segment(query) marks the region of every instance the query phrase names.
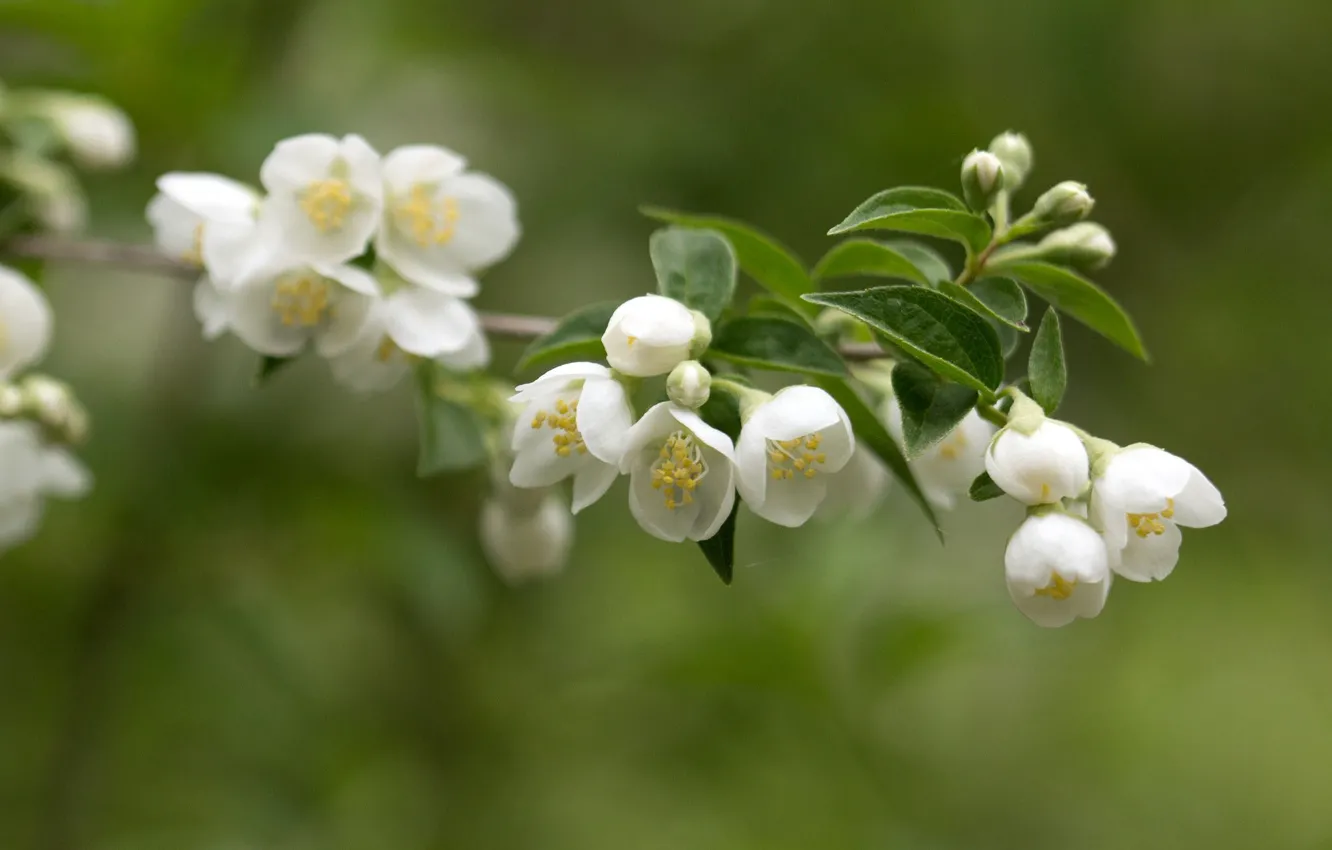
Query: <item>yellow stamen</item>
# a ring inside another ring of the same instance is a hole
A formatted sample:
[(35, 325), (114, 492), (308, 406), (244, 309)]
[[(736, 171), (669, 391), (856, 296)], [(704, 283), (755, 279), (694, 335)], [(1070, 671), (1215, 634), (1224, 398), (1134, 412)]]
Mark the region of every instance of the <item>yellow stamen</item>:
[(1078, 581), (1069, 581), (1057, 573), (1053, 573), (1050, 584), (1035, 591), (1036, 596), (1044, 596), (1059, 601), (1067, 600), (1073, 593)]
[(324, 279), (310, 274), (291, 277), (285, 277), (278, 280), (270, 303), (273, 310), (279, 317), (283, 325), (309, 327), (319, 324), (331, 311), (329, 286)]
[(560, 457), (565, 458), (572, 456), (575, 451), (580, 455), (588, 453), (582, 435), (578, 428), (577, 416), (578, 400), (568, 401), (560, 397), (554, 404), (554, 410), (538, 410), (530, 423), (533, 430), (548, 426), (554, 433), (551, 438), (555, 454)]
[(436, 200), (427, 184), (418, 183), (413, 186), (405, 198), (394, 208), (394, 214), (400, 227), (409, 232), (416, 243), (422, 248), (447, 244), (455, 237), (461, 213), (455, 198), (447, 197)]
[(802, 473), (804, 478), (811, 479), (817, 476), (827, 459), (826, 453), (818, 452), (823, 439), (821, 433), (817, 432), (789, 440), (768, 440), (767, 446), (768, 465), (773, 481), (792, 480), (797, 472)]
[(341, 229), (344, 225), (353, 201), (350, 185), (345, 181), (336, 177), (311, 182), (299, 195), (299, 205), (310, 221), (319, 231), (325, 233)]
[(661, 459), (651, 468), (653, 488), (663, 490), (664, 505), (669, 510), (694, 503), (692, 493), (707, 474), (707, 466), (692, 434), (684, 431), (676, 431), (667, 438), (659, 454)]
[(1166, 508), (1158, 513), (1138, 514), (1126, 514), (1129, 525), (1141, 539), (1145, 539), (1153, 535), (1161, 536), (1166, 532), (1166, 524), (1161, 520), (1174, 518), (1174, 499), (1168, 499)]

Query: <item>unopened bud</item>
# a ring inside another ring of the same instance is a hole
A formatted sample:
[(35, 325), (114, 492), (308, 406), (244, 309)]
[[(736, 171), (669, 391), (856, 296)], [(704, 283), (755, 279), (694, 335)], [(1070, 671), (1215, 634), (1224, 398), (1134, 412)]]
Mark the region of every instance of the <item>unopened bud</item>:
[(1004, 167), (1000, 158), (991, 152), (974, 150), (962, 162), (961, 181), (966, 202), (975, 210), (984, 211), (990, 207), (999, 191), (1005, 188), (1004, 177)]
[(993, 153), (1003, 164), (1004, 187), (1012, 191), (1020, 187), (1030, 173), (1033, 162), (1033, 151), (1026, 137), (1019, 133), (1010, 131), (1001, 134), (993, 139), (989, 147), (989, 152)]
[(1091, 222), (1082, 222), (1050, 233), (1035, 247), (1041, 259), (1064, 264), (1087, 270), (1096, 270), (1105, 267), (1116, 253), (1116, 246), (1109, 232), (1101, 225)]
[(61, 382), (42, 375), (33, 375), (23, 380), (18, 389), (22, 399), (21, 410), (62, 442), (69, 444), (79, 444), (86, 438), (88, 429), (88, 418), (85, 410), (69, 386)]
[(1038, 221), (1058, 226), (1069, 225), (1085, 219), (1090, 213), (1094, 205), (1094, 201), (1084, 184), (1073, 181), (1064, 181), (1044, 193), (1037, 201), (1033, 209), (1033, 215)]
[(710, 395), (711, 383), (711, 375), (703, 365), (696, 361), (692, 360), (680, 363), (670, 374), (667, 381), (667, 393), (670, 400), (678, 406), (690, 409), (697, 409), (707, 402)]

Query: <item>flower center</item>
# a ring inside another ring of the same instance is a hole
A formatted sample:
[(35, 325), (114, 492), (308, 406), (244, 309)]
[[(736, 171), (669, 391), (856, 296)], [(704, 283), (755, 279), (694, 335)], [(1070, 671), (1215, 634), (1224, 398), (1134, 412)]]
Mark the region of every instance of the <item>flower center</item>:
[(1050, 584), (1035, 591), (1036, 596), (1044, 596), (1059, 601), (1067, 600), (1073, 593), (1078, 583), (1076, 580), (1069, 581), (1057, 573), (1053, 573)]
[(331, 309), (329, 286), (322, 278), (311, 276), (286, 277), (277, 282), (271, 302), (272, 309), (279, 316), (283, 326), (300, 326), (307, 327), (317, 325)]
[(773, 480), (791, 480), (798, 472), (808, 479), (816, 477), (820, 468), (826, 463), (826, 454), (819, 451), (822, 439), (821, 431), (785, 441), (767, 440), (768, 466)]
[(1140, 538), (1144, 539), (1153, 535), (1161, 535), (1165, 533), (1166, 526), (1163, 520), (1173, 519), (1174, 513), (1174, 504), (1173, 499), (1168, 499), (1166, 508), (1158, 513), (1140, 514), (1127, 514), (1127, 519), (1130, 526)]
[(651, 467), (652, 487), (663, 492), (665, 506), (669, 511), (693, 502), (693, 493), (707, 474), (708, 468), (701, 451), (691, 434), (683, 431), (676, 431), (667, 438), (659, 452), (659, 460)]
[(955, 429), (951, 435), (940, 444), (939, 453), (940, 457), (947, 460), (956, 460), (968, 446), (968, 440), (960, 427)]
[(454, 238), (460, 213), (456, 199), (447, 196), (437, 201), (432, 197), (429, 186), (419, 183), (413, 186), (406, 199), (396, 207), (395, 213), (400, 227), (408, 232), (421, 248), (447, 244)]
[(577, 424), (578, 399), (567, 403), (563, 398), (555, 402), (554, 411), (542, 410), (537, 412), (530, 425), (534, 429), (547, 427), (555, 431), (552, 440), (555, 454), (560, 457), (569, 457), (575, 452), (582, 456), (588, 452)]
[(329, 178), (312, 182), (300, 193), (299, 200), (300, 207), (314, 226), (323, 233), (341, 229), (352, 206), (352, 197), (350, 185), (344, 180), (336, 178)]

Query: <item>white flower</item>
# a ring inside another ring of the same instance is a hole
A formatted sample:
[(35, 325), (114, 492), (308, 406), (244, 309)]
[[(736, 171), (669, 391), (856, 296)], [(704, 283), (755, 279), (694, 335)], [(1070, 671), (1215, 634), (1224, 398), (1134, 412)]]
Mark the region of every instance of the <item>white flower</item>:
[(743, 426), (735, 452), (740, 495), (755, 514), (776, 524), (792, 527), (803, 525), (817, 510), (829, 487), (839, 487), (838, 474), (850, 460), (856, 445), (853, 431), (844, 411), (824, 390), (808, 386), (792, 386), (782, 390), (754, 410)]
[(464, 171), (466, 160), (451, 151), (436, 146), (416, 145), (394, 149), (383, 160), (384, 210), (375, 243), (378, 256), (411, 282), (462, 298), (477, 294), (477, 285), (469, 273), (492, 264), (507, 255), (518, 240), (520, 230), (516, 214), (516, 202), (507, 188), (487, 175)]
[(53, 319), (51, 308), (44, 294), (24, 275), (0, 264), (0, 380), (4, 380), (39, 361), (45, 354), (51, 338)]
[(1028, 505), (1054, 503), (1081, 495), (1089, 481), (1089, 459), (1082, 441), (1069, 427), (1053, 420), (1043, 419), (1030, 436), (1010, 426), (1004, 428), (992, 442), (985, 456), (985, 467), (997, 486), (1010, 496)]
[[(966, 496), (974, 479), (985, 471), (985, 454), (996, 428), (973, 410), (963, 418), (949, 435), (910, 462), (912, 472), (927, 498), (935, 507), (946, 510), (954, 509), (958, 498)], [(904, 444), (901, 409), (895, 398), (890, 398), (886, 403), (885, 419), (887, 428), (899, 446)]]
[(890, 471), (873, 452), (858, 442), (850, 460), (837, 476), (814, 516), (820, 520), (842, 519), (856, 521), (867, 519), (880, 504), (891, 483)]
[(43, 99), (44, 110), (54, 125), (74, 160), (87, 169), (110, 169), (122, 167), (133, 159), (136, 151), (135, 129), (127, 114), (102, 98), (82, 95), (55, 94)]
[(644, 295), (626, 301), (615, 310), (602, 337), (602, 341), (611, 367), (624, 374), (637, 377), (647, 377), (669, 373), (680, 363), (690, 359), (691, 344), (697, 330), (694, 314), (678, 301), (660, 295)]
[(483, 503), (480, 515), (480, 539), (486, 558), (505, 581), (516, 584), (558, 573), (565, 566), (572, 543), (574, 530), (572, 516), (561, 498), (556, 493), (545, 493), (533, 507), (501, 498), (490, 498)]
[[(156, 245), (167, 255), (201, 266), (205, 259), (205, 233), (211, 228), (239, 228), (245, 233), (252, 227), (259, 208), (259, 195), (255, 189), (220, 175), (205, 173), (171, 172), (157, 179), (158, 192), (147, 206), (146, 217), (153, 229)], [(224, 261), (233, 252), (218, 250), (219, 259)], [(210, 268), (216, 278), (224, 279), (228, 276)]]
[(1097, 616), (1104, 606), (1111, 582), (1105, 543), (1092, 527), (1079, 518), (1056, 513), (1028, 517), (1010, 539), (1005, 555), (1006, 581), (1011, 598), (1020, 611), (1039, 626), (1060, 628), (1079, 617), (1090, 618)]
[(528, 488), (548, 486), (572, 475), (573, 479), (573, 512), (579, 512), (602, 497), (619, 474), (618, 465), (623, 454), (632, 423), (632, 410), (623, 385), (612, 377), (609, 369), (599, 364), (582, 362), (558, 366), (531, 383), (519, 386), (510, 401), (524, 406), (514, 429), (512, 447), (515, 457), (509, 479), (515, 487)]
[[(239, 282), (233, 291), (219, 293), (222, 306), (202, 316), (207, 334), (210, 318), (220, 325), (224, 320), (245, 344), (263, 354), (280, 357), (296, 355), (309, 342), (313, 341), (317, 352), (324, 357), (337, 356), (355, 345), (379, 289), (374, 277), (361, 269), (347, 265), (313, 266), (288, 262), (266, 268)], [(196, 311), (213, 296), (200, 299), (196, 290)]]
[(1165, 579), (1177, 563), (1181, 541), (1180, 526), (1195, 528), (1209, 527), (1222, 522), (1227, 513), (1223, 498), (1218, 489), (1194, 466), (1181, 458), (1153, 446), (1139, 444), (1127, 447), (1110, 458), (1103, 471), (1092, 483), (1091, 509), (1093, 520), (1104, 533), (1114, 571), (1133, 582)]
[(349, 135), (340, 140), (328, 135), (309, 134), (280, 141), (261, 167), (260, 179), (269, 196), (263, 210), (263, 225), (277, 235), (285, 251), (298, 258), (315, 263), (340, 263), (362, 254), (377, 227), (384, 200), (379, 155), (361, 136)]
[(79, 461), (65, 449), (46, 445), (42, 440), (39, 428), (34, 423), (22, 421), (0, 422), (0, 548), (8, 548), (25, 541), (35, 533), (40, 522), (46, 497), (76, 498), (84, 495), (91, 487), (91, 477)]
[(631, 512), (644, 530), (661, 539), (673, 542), (706, 540), (715, 535), (731, 512), (735, 502), (734, 446), (727, 435), (705, 423), (695, 412), (662, 402), (649, 409), (629, 432), (620, 469), (631, 476), (629, 501)]
[(455, 371), (467, 371), (483, 368), (489, 363), (490, 351), (479, 317), (467, 302), (433, 291), (409, 286), (398, 290), (373, 304), (355, 343), (347, 351), (329, 360), (335, 379), (357, 392), (381, 391), (393, 386), (405, 375), (416, 357), (432, 359)]

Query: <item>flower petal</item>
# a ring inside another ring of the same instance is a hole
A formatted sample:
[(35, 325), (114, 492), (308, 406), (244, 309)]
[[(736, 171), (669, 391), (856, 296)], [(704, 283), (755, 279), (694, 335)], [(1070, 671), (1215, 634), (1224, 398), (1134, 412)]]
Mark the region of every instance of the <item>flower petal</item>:
[(1186, 462), (1170, 453), (1152, 446), (1141, 445), (1128, 447), (1112, 457), (1103, 475), (1094, 483), (1098, 497), (1119, 508), (1121, 513), (1151, 513), (1165, 510), (1168, 500), (1180, 493), (1188, 482), (1192, 467)]
[(385, 184), (394, 192), (408, 191), (415, 183), (435, 184), (460, 174), (466, 168), (466, 160), (460, 155), (444, 147), (432, 145), (408, 145), (394, 149), (384, 157), (382, 171)]
[(694, 503), (671, 509), (666, 508), (663, 494), (652, 488), (651, 474), (646, 467), (640, 467), (631, 472), (629, 499), (631, 513), (645, 531), (657, 538), (670, 542), (682, 542), (689, 538), (696, 519), (700, 513), (700, 494), (696, 493)]
[(1174, 522), (1186, 527), (1195, 528), (1209, 527), (1218, 524), (1226, 518), (1227, 510), (1221, 493), (1204, 474), (1191, 464), (1186, 463), (1190, 471), (1188, 482), (1182, 491), (1175, 497), (1174, 512)]
[(1142, 536), (1135, 533), (1126, 535), (1126, 544), (1119, 553), (1113, 570), (1121, 576), (1134, 582), (1147, 582), (1164, 579), (1172, 572), (1178, 561), (1182, 535), (1177, 524), (1164, 520), (1161, 524), (1164, 530), (1161, 534), (1149, 534)]
[[(669, 402), (661, 402), (646, 411), (630, 429), (625, 438), (625, 451), (620, 463), (621, 471), (628, 474), (640, 459), (638, 456), (651, 444), (660, 443), (668, 435), (675, 431), (678, 423), (672, 413), (673, 405)], [(653, 444), (652, 451), (654, 456), (659, 447)]]
[(585, 461), (575, 475), (573, 482), (573, 491), (572, 512), (576, 514), (597, 501), (608, 491), (620, 474), (615, 465), (599, 462), (589, 462)]
[(4, 379), (40, 361), (46, 353), (51, 338), (53, 321), (52, 310), (44, 294), (26, 276), (5, 266), (0, 266), (0, 379)]
[(513, 402), (525, 402), (534, 396), (557, 392), (576, 380), (604, 379), (610, 377), (610, 371), (605, 365), (589, 362), (573, 362), (554, 367), (533, 381), (518, 386), (509, 400)]
[(274, 194), (286, 192), (303, 187), (314, 180), (322, 179), (327, 174), (340, 151), (338, 140), (333, 136), (325, 134), (306, 134), (279, 141), (261, 166), (260, 180), (265, 189)]
[(465, 173), (447, 181), (441, 190), (456, 202), (459, 215), (454, 236), (447, 246), (449, 254), (466, 270), (484, 268), (504, 258), (517, 243), (520, 233), (516, 212), (517, 206), (512, 194), (504, 185), (487, 175), (476, 173)]
[(628, 433), (633, 424), (632, 413), (624, 387), (614, 379), (589, 379), (584, 383), (579, 400), (577, 419), (578, 427), (588, 451), (601, 461), (617, 466), (624, 454)]
[(668, 403), (668, 413), (677, 421), (708, 447), (722, 455), (730, 463), (734, 463), (735, 458), (734, 445), (730, 437), (707, 423), (694, 411)]
[[(689, 534), (690, 539), (697, 541), (707, 540), (716, 535), (732, 511), (736, 500), (735, 469), (730, 460), (719, 456), (707, 457), (710, 467), (709, 474), (695, 492), (695, 505), (697, 512)], [(722, 473), (720, 480), (714, 477), (715, 473)], [(704, 450), (705, 457), (709, 451)]]

